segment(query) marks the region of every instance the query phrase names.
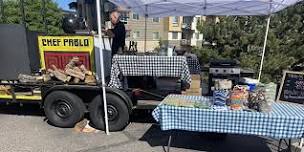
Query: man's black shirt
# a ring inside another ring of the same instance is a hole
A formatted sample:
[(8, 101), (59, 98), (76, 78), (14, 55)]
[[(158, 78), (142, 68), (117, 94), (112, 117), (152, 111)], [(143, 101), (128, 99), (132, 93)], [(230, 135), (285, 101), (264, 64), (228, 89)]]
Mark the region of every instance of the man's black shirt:
[(114, 36), (112, 44), (112, 56), (116, 54), (117, 54), (119, 48), (121, 47), (123, 50), (125, 45), (125, 40), (126, 34), (125, 27), (123, 23), (119, 21), (114, 27), (114, 29), (112, 29), (112, 31), (114, 34)]

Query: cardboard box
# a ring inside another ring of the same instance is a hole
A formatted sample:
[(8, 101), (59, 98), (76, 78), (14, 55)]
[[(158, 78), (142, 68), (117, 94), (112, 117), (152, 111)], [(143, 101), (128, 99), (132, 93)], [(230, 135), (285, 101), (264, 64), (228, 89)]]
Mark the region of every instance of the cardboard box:
[(202, 96), (201, 93), (185, 93), (181, 95), (195, 96)]
[(193, 92), (194, 93), (199, 92), (203, 89), (199, 88), (192, 88), (188, 89), (184, 92), (189, 92), (189, 93)]
[(192, 95), (201, 96), (202, 94), (202, 88), (199, 88), (195, 89), (189, 89), (185, 91), (182, 91), (182, 94), (185, 95)]
[(200, 81), (201, 80), (201, 76), (198, 74), (192, 74), (191, 77), (192, 80), (199, 80)]
[(200, 80), (192, 80), (190, 85), (190, 89), (200, 88), (201, 82)]

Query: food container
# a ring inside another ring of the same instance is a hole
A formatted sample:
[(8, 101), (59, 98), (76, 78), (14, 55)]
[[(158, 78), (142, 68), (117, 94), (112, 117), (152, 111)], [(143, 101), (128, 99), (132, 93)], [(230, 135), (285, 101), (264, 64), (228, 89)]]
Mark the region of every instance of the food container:
[(213, 105), (220, 106), (226, 106), (227, 102), (227, 100), (229, 97), (230, 91), (226, 90), (215, 90), (213, 93)]
[(247, 87), (243, 86), (235, 86), (231, 92), (230, 95), (229, 100), (229, 104), (232, 110), (239, 110), (243, 109), (246, 105), (247, 107), (248, 101), (248, 94), (249, 96), (247, 89)]
[(241, 82), (247, 85), (248, 85), (249, 89), (249, 91), (251, 91), (255, 90), (257, 85), (258, 85), (259, 81), (256, 79), (255, 79), (244, 77), (245, 78), (241, 78), (240, 81)]
[(275, 97), (276, 85), (272, 83), (268, 84), (259, 84), (255, 90), (251, 92), (250, 91), (249, 100), (249, 108), (252, 109), (262, 112), (270, 112), (272, 109), (272, 104), (274, 103)]

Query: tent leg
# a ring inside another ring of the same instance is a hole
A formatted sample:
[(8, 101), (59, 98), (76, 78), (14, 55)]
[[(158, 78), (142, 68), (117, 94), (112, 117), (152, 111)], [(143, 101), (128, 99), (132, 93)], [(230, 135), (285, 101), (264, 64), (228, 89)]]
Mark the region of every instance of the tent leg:
[[(106, 94), (105, 87), (105, 83), (104, 68), (104, 64), (103, 60), (99, 63), (101, 63), (101, 72), (102, 88), (102, 92), (103, 100), (104, 110), (105, 120), (106, 134), (110, 136), (108, 123), (107, 107)], [(98, 30), (98, 35), (99, 41), (103, 40), (102, 39), (101, 21), (101, 16), (100, 1), (102, 0), (97, 0), (96, 3), (97, 14)], [(103, 56), (102, 43), (100, 42), (99, 45), (101, 57), (102, 59), (104, 58)]]
[(4, 23), (5, 23), (4, 10), (4, 5), (3, 0), (0, 0), (0, 6), (1, 12), (0, 10), (1, 18), (1, 22)]
[[(145, 31), (144, 44), (144, 52), (148, 51), (146, 50), (146, 46), (147, 44), (146, 45), (147, 41), (146, 43), (147, 37), (147, 21), (148, 15), (146, 14), (145, 17), (145, 27), (144, 31), (145, 29), (144, 33)], [(146, 4), (145, 9), (146, 13), (147, 13), (147, 6)]]
[(44, 0), (42, 0), (42, 9), (41, 13), (43, 21), (44, 26), (44, 30), (45, 34), (48, 34), (48, 27), (46, 19), (46, 1)]
[(268, 35), (269, 31), (269, 27), (271, 15), (270, 14), (267, 20), (267, 23), (265, 35), (263, 49), (262, 56), (260, 64), (258, 79), (259, 83), (260, 81), (262, 72), (264, 59), (265, 53), (267, 42)]
[(147, 32), (147, 18), (145, 16), (145, 29), (144, 33), (145, 31), (144, 44), (144, 52), (146, 52), (146, 46)]

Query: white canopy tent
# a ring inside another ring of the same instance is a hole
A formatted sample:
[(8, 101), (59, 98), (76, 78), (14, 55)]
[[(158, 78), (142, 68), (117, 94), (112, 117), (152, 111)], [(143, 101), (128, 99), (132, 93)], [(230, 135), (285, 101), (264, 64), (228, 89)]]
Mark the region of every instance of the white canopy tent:
[[(264, 15), (269, 16), (267, 22), (267, 26), (266, 30), (262, 56), (260, 67), (258, 80), (260, 81), (261, 74), (262, 70), (266, 46), (271, 14), (279, 11), (291, 5), (293, 5), (302, 0), (108, 0), (110, 1), (118, 6), (129, 9), (138, 14), (142, 16), (149, 17), (157, 17), (180, 16), (210, 15), (221, 16), (227, 16), (231, 15), (240, 16), (260, 16)], [(106, 101), (105, 90), (104, 86), (105, 86), (104, 78), (102, 75), (103, 95), (105, 116), (106, 128), (107, 135), (109, 133)], [(97, 8), (98, 28), (99, 38), (102, 39), (101, 31), (100, 10), (100, 1), (102, 0), (97, 0)], [(145, 41), (146, 39), (146, 29), (145, 30)], [(144, 27), (146, 28), (146, 22)], [(103, 63), (101, 66), (103, 67)]]
[[(279, 11), (291, 5), (293, 5), (302, 0), (109, 0), (119, 6), (124, 8), (129, 9), (143, 16), (148, 17), (157, 17), (180, 16), (210, 15), (221, 16), (261, 16), (265, 15), (268, 16), (264, 43), (258, 79), (260, 81), (264, 58), (267, 41), (268, 34), (271, 14)], [(146, 40), (146, 22), (145, 24), (145, 42)], [(145, 52), (146, 50), (146, 42), (145, 44)]]
[(178, 16), (183, 16), (206, 15), (215, 15), (219, 16), (224, 15), (236, 15), (240, 16), (251, 15), (268, 15), (279, 11), (285, 8), (298, 2), (300, 0), (109, 0), (117, 5), (133, 11), (143, 16), (155, 17)]

